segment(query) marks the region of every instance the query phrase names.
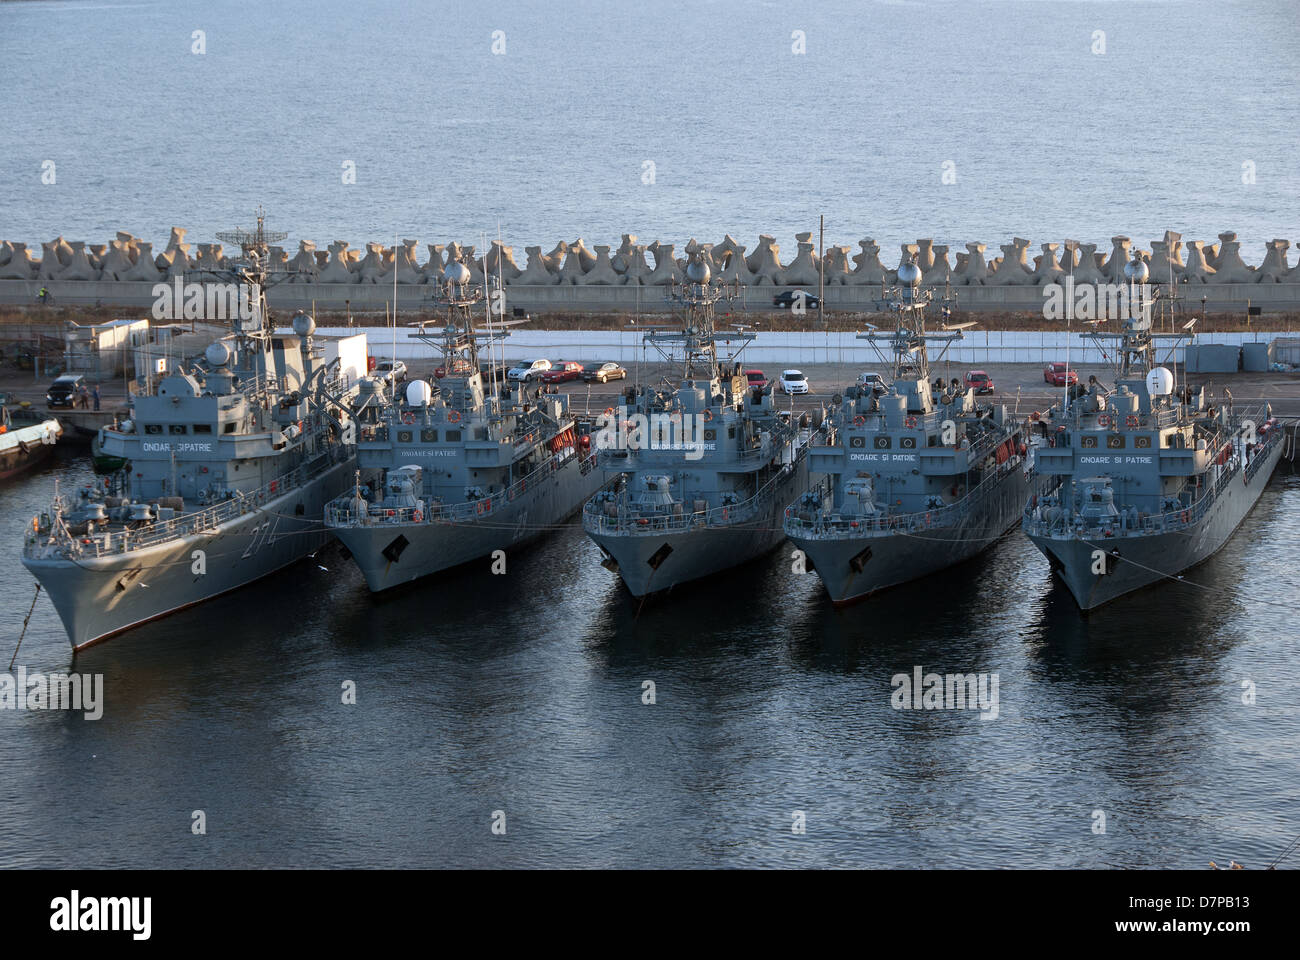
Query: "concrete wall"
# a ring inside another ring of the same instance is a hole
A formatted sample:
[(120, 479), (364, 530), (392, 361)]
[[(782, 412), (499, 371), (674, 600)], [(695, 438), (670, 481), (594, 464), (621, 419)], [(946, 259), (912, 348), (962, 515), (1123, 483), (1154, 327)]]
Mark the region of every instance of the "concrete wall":
[[(538, 311), (593, 312), (662, 312), (670, 309), (664, 300), (665, 286), (623, 286), (513, 285), (505, 288), (506, 306)], [(34, 305), (41, 286), (48, 287), (56, 306), (112, 305), (147, 310), (154, 304), (153, 283), (138, 281), (46, 281), (0, 280), (0, 305)], [(310, 284), (282, 283), (268, 289), (270, 307), (283, 311), (317, 308), (334, 311), (381, 312), (393, 299), (392, 285)], [(1244, 313), (1248, 303), (1269, 312), (1300, 309), (1300, 282), (1252, 283), (1180, 286), (1181, 305), (1189, 314), (1201, 312), (1200, 296), (1206, 296), (1208, 310)], [(1042, 286), (956, 286), (954, 309), (1042, 313), (1045, 298)], [(827, 309), (879, 310), (879, 286), (827, 286), (825, 293)], [(772, 311), (772, 296), (791, 287), (763, 286), (743, 287), (743, 298), (718, 312)], [(398, 312), (435, 309), (432, 285), (398, 285)]]
[[(1066, 360), (1067, 346), (1071, 364), (1102, 364), (1111, 362), (1096, 345), (1064, 332), (968, 331), (965, 339), (950, 347), (941, 359), (968, 366), (996, 363), (1043, 363)], [(546, 331), (515, 328), (505, 342), (504, 355), (508, 361), (537, 357), (578, 361), (611, 360), (626, 364), (662, 360), (657, 351), (643, 348), (640, 331), (586, 330)], [(867, 341), (857, 340), (854, 333), (770, 332), (761, 334), (740, 354), (743, 364), (782, 367), (828, 363), (848, 363), (866, 368), (886, 366)], [(436, 358), (437, 352), (423, 343), (408, 339), (409, 328), (402, 327), (396, 334), (396, 358), (422, 363)], [(1247, 333), (1206, 334), (1197, 338), (1199, 344), (1239, 344), (1300, 334), (1273, 334), (1262, 336)], [(366, 328), (371, 355), (387, 358), (394, 353), (392, 328)], [(357, 330), (344, 327), (320, 327), (318, 334), (340, 336)], [(1170, 347), (1158, 346), (1157, 358), (1166, 363)], [(941, 356), (936, 348), (931, 350), (931, 363)], [(1174, 359), (1181, 363), (1181, 349)]]

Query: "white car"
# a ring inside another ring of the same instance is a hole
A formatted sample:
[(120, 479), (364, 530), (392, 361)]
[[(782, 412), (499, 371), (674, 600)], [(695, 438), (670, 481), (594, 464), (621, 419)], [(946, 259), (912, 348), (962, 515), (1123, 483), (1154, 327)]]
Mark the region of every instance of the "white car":
[(789, 395), (809, 393), (810, 387), (806, 377), (800, 370), (783, 370), (778, 383), (778, 390)]
[(551, 369), (552, 365), (548, 359), (538, 359), (536, 360), (523, 360), (518, 363), (507, 372), (507, 378), (512, 381), (522, 382), (526, 383), (539, 378), (547, 371)]
[(862, 372), (858, 377), (856, 382), (858, 387), (871, 390), (875, 394), (880, 395), (887, 392), (888, 388), (885, 380), (880, 374), (873, 372)]
[(408, 375), (407, 367), (402, 360), (378, 360), (375, 366), (374, 375), (386, 381), (399, 383), (405, 381)]

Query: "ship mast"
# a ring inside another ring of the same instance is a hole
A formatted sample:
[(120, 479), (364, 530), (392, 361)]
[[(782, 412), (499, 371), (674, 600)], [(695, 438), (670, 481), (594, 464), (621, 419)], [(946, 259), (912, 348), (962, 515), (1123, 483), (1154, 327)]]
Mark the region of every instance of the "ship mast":
[(241, 246), (241, 258), (232, 263), (232, 272), (255, 293), (256, 303), (252, 318), (246, 319), (235, 312), (233, 327), (241, 354), (253, 340), (263, 349), (273, 330), (266, 298), (270, 244), (282, 241), (289, 235), (285, 232), (269, 231), (265, 228), (265, 216), (263, 208), (259, 206), (256, 215), (256, 227), (252, 230), (240, 228), (215, 233), (218, 239)]
[[(707, 371), (710, 380), (722, 376), (716, 343), (740, 340), (742, 345), (732, 355), (753, 339), (753, 335), (727, 333), (720, 336), (716, 330), (716, 305), (720, 302), (729, 302), (739, 295), (739, 283), (711, 283), (711, 269), (698, 249), (687, 264), (685, 282), (680, 285), (674, 280), (669, 286), (665, 301), (683, 308), (684, 313), (681, 331), (646, 333), (643, 340), (655, 346), (666, 359), (682, 362), (684, 380), (694, 379), (697, 371)], [(681, 346), (681, 357), (673, 357), (671, 349), (675, 345)]]
[(1123, 330), (1111, 333), (1094, 330), (1079, 336), (1099, 342), (1104, 340), (1119, 341), (1116, 350), (1116, 365), (1118, 378), (1126, 378), (1148, 372), (1157, 366), (1154, 354), (1155, 341), (1159, 339), (1179, 341), (1190, 335), (1186, 332), (1152, 333), (1152, 306), (1157, 298), (1150, 293), (1148, 286), (1149, 267), (1136, 251), (1131, 261), (1124, 266), (1126, 304), (1122, 304)]
[[(945, 327), (942, 332), (929, 332), (925, 330), (924, 311), (933, 301), (933, 290), (920, 291), (921, 271), (914, 255), (898, 269), (898, 286), (885, 291), (890, 298), (885, 305), (895, 320), (893, 331), (872, 331), (857, 335), (857, 339), (873, 341), (873, 348), (883, 358), (883, 354), (874, 342), (888, 342), (893, 352), (893, 377), (895, 381), (904, 380), (928, 381), (930, 373), (927, 341), (935, 341), (947, 344), (963, 338), (963, 329), (974, 324), (968, 323)], [(941, 313), (946, 320), (951, 314), (950, 295), (945, 294)]]
[(490, 341), (510, 335), (501, 329), (525, 321), (503, 321), (498, 324), (489, 323), (485, 332), (479, 332), (474, 325), (474, 308), (485, 300), (484, 285), (470, 282), (470, 269), (462, 262), (452, 259), (444, 268), (434, 302), (446, 308), (446, 324), (438, 334), (425, 334), (423, 321), (419, 325), (419, 331), (408, 335), (441, 350), (446, 376), (456, 375), (457, 365), (464, 364), (467, 368), (466, 377), (479, 373), (479, 340)]

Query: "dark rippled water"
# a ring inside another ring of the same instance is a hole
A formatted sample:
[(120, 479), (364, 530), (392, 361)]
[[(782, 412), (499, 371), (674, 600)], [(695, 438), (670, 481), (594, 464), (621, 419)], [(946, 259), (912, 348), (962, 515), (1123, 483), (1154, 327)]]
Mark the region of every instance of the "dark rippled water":
[[(1192, 575), (1213, 590), (1161, 586), (1082, 618), (1030, 544), (1013, 534), (979, 560), (841, 612), (830, 608), (814, 578), (795, 575), (781, 554), (639, 610), (576, 527), (511, 558), (507, 576), (463, 571), (377, 603), (341, 555), (326, 553), (251, 588), (120, 637), (76, 657), (77, 670), (105, 674), (104, 717), (0, 711), (0, 866), (717, 866), (721, 865), (1203, 867), (1210, 858), (1264, 865), (1300, 830), (1296, 758), (1300, 753), (1294, 601), (1300, 586), (1295, 554), (1300, 481), (1280, 472), (1230, 546)], [(55, 477), (71, 478), (87, 464), (74, 459), (0, 491), (0, 617), (9, 653), (33, 586), (15, 557), (24, 521), (46, 500)], [(894, 711), (889, 678), (918, 665), (937, 672), (997, 672), (1001, 714), (988, 722), (967, 711)], [(42, 596), (18, 659), (31, 670), (66, 670), (72, 658), (52, 608)], [(208, 835), (191, 835), (192, 811), (206, 812)], [(343, 681), (357, 683), (357, 705), (340, 704)], [(1257, 684), (1257, 704), (1242, 705), (1242, 681)], [(506, 836), (490, 833), (495, 810), (506, 811)], [(643, 681), (655, 681), (657, 704), (641, 704)], [(807, 834), (791, 834), (793, 811), (805, 812)], [(1106, 811), (1106, 834), (1093, 834), (1093, 810)]]

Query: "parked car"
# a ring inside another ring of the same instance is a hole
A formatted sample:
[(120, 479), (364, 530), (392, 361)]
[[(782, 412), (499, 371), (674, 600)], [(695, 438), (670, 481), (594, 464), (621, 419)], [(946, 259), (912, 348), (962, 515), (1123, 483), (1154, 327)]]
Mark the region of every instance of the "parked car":
[(408, 376), (408, 371), (404, 362), (399, 360), (381, 360), (376, 361), (373, 374), (386, 381), (400, 383), (405, 381)]
[(801, 371), (792, 369), (783, 371), (778, 382), (778, 389), (789, 395), (809, 393), (809, 384), (806, 377)]
[(47, 407), (52, 408), (61, 407), (72, 408), (77, 406), (80, 388), (85, 384), (84, 376), (79, 374), (65, 374), (56, 378), (47, 391)]
[(857, 379), (857, 385), (861, 388), (869, 388), (875, 395), (881, 395), (888, 391), (888, 385), (884, 379), (880, 374), (873, 372), (862, 372)]
[(542, 382), (550, 384), (559, 383), (580, 379), (583, 373), (583, 364), (576, 362), (561, 362), (555, 364), (548, 370), (541, 375)]
[(814, 310), (820, 308), (820, 300), (818, 296), (801, 290), (790, 290), (776, 295), (773, 299), (773, 305), (782, 308), (791, 308), (802, 299), (803, 308)]
[(583, 369), (582, 376), (585, 381), (590, 382), (605, 383), (611, 380), (627, 378), (627, 370), (614, 362), (597, 362), (588, 364)]
[(764, 372), (758, 369), (750, 369), (745, 371), (745, 374), (750, 388), (758, 387), (759, 388), (765, 388), (769, 382)]
[(539, 378), (547, 371), (551, 369), (551, 362), (546, 359), (537, 359), (535, 360), (523, 360), (518, 363), (507, 372), (507, 378), (512, 381), (524, 382), (526, 383)]
[(993, 393), (995, 390), (995, 385), (992, 379), (985, 371), (979, 370), (972, 370), (967, 372), (965, 378), (965, 382), (968, 389), (973, 388), (977, 394)]
[(1067, 386), (1076, 384), (1078, 380), (1077, 372), (1073, 369), (1068, 368), (1067, 364), (1059, 362), (1048, 363), (1044, 370), (1044, 381), (1050, 385), (1057, 386)]

